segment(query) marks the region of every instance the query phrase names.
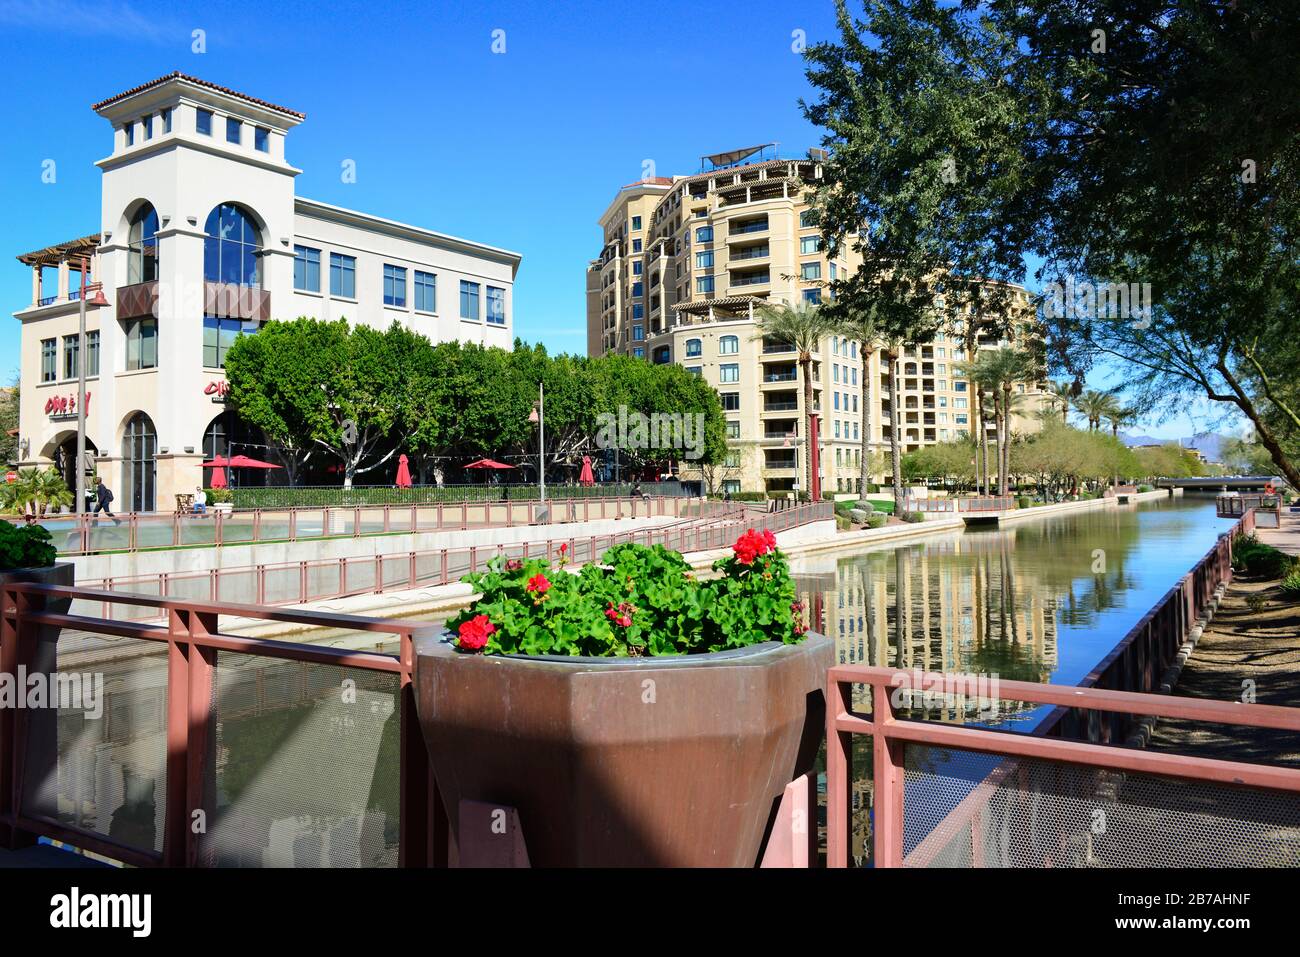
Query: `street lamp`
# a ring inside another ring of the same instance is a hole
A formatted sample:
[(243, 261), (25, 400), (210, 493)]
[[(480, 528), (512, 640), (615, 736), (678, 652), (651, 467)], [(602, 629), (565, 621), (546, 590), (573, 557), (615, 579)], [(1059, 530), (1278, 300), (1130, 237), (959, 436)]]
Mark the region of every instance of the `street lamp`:
[(539, 381), (539, 399), (530, 413), (529, 421), (538, 425), (539, 443), (539, 498), (540, 502), (545, 502), (545, 456), (544, 433), (544, 383)]
[(85, 467), (86, 437), (86, 310), (88, 292), (94, 292), (93, 305), (100, 306), (108, 305), (102, 291), (102, 282), (88, 283), (88, 261), (86, 257), (80, 257), (79, 327), (77, 349), (78, 381), (77, 408), (76, 489), (77, 512), (84, 513), (86, 506), (86, 471)]

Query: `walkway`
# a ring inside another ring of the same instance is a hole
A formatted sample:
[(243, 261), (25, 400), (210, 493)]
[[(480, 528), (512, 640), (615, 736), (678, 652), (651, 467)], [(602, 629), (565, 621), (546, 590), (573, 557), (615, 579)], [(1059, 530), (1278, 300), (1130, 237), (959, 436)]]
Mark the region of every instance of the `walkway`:
[[(1230, 701), (1241, 700), (1248, 681), (1252, 682), (1256, 703), (1300, 708), (1300, 601), (1285, 597), (1276, 583), (1237, 579), (1230, 585), (1215, 616), (1184, 667), (1173, 693), (1182, 696)], [(1294, 733), (1260, 728), (1215, 725), (1174, 719), (1160, 719), (1148, 747), (1155, 750), (1269, 764), (1300, 764), (1300, 741)]]
[(1284, 508), (1280, 515), (1281, 527), (1276, 529), (1256, 527), (1256, 535), (1259, 541), (1294, 556), (1300, 556), (1300, 512), (1292, 512)]

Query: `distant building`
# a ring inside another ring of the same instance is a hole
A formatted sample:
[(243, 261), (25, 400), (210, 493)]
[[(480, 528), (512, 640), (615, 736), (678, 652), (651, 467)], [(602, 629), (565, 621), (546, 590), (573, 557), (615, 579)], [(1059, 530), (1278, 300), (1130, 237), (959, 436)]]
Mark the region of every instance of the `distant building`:
[[(830, 258), (810, 217), (811, 192), (822, 173), (820, 150), (798, 158), (777, 157), (769, 146), (702, 157), (702, 171), (694, 175), (651, 178), (623, 186), (599, 218), (603, 247), (586, 271), (588, 354), (622, 353), (657, 363), (676, 362), (705, 378), (721, 395), (731, 449), (726, 465), (710, 471), (718, 490), (774, 492), (809, 487), (801, 443), (806, 413), (797, 355), (785, 344), (756, 338), (755, 310), (766, 302), (820, 303), (827, 285), (860, 267), (860, 256), (847, 249)], [(896, 411), (905, 451), (966, 436), (973, 429), (973, 399), (968, 382), (956, 374), (955, 365), (966, 358), (962, 344), (940, 334), (933, 342), (906, 351), (900, 364), (899, 401), (895, 409), (878, 351), (863, 370), (859, 343), (840, 337), (827, 338), (812, 365), (814, 411), (821, 413), (822, 484), (825, 491), (856, 491), (864, 438), (861, 434), (861, 404), (870, 402), (871, 435), (865, 437), (870, 454), (888, 449)], [(1014, 431), (1027, 433), (1041, 427), (1033, 414), (1044, 399), (1038, 383), (1021, 383), (1017, 390), (1031, 397), (1014, 416)], [(980, 335), (979, 348), (998, 346), (996, 337)], [(1027, 317), (1031, 312), (1025, 291), (1016, 296)]]

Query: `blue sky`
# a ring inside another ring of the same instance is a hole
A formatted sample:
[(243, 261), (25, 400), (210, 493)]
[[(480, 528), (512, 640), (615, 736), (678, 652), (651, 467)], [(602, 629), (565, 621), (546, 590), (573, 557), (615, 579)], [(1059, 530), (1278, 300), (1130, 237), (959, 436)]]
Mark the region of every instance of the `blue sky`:
[[(717, 3), (351, 3), (253, 2), (155, 4), (137, 0), (0, 0), (0, 118), (7, 142), (0, 163), (7, 214), (0, 222), (0, 291), (7, 314), (30, 301), (30, 272), (11, 257), (98, 229), (100, 171), (92, 164), (110, 151), (110, 127), (90, 110), (91, 103), (177, 69), (308, 114), (287, 140), (288, 161), (301, 168), (297, 194), (519, 251), (524, 258), (515, 285), (515, 333), (557, 351), (585, 350), (584, 264), (600, 250), (597, 218), (620, 186), (639, 179), (648, 159), (657, 175), (696, 172), (701, 154), (775, 140), (783, 153), (800, 154), (820, 138), (798, 109), (798, 97), (811, 95), (795, 45), (797, 30), (811, 43), (833, 35), (833, 7), (830, 1)], [(0, 319), (0, 373), (17, 367), (18, 323)], [(1194, 426), (1182, 416), (1148, 434), (1188, 435)], [(339, 174), (344, 160), (356, 161), (356, 183), (344, 184)], [(57, 182), (42, 183), (43, 163), (56, 162)], [(493, 53), (494, 31), (504, 31), (505, 53)], [(195, 30), (203, 30), (206, 52), (193, 52)], [(725, 43), (701, 43), (715, 28)]]

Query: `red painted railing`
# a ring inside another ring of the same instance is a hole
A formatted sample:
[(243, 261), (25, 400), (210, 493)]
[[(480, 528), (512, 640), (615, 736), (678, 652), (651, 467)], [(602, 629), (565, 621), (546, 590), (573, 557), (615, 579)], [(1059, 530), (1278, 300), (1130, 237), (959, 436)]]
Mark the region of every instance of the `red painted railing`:
[[(115, 605), (144, 605), (166, 613), (166, 625), (99, 619), (49, 610), (64, 602), (105, 600), (104, 594), (77, 588), (8, 582), (0, 590), (0, 672), (10, 676), (40, 670), (37, 658), (41, 628), (56, 635), (63, 630), (155, 643), (166, 648), (166, 754), (162, 851), (158, 852), (55, 819), (25, 806), (27, 775), (52, 773), (53, 741), (43, 736), (44, 750), (30, 748), (30, 729), (34, 719), (27, 708), (0, 708), (0, 843), (13, 847), (32, 843), (43, 836), (136, 866), (197, 866), (207, 863), (200, 854), (202, 831), (191, 824), (214, 816), (212, 779), (218, 758), (213, 745), (216, 670), (219, 655), (229, 654), (335, 666), (363, 675), (375, 673), (397, 675), (400, 767), (398, 861), (403, 867), (440, 864), (446, 861), (446, 822), (439, 806), (415, 709), (412, 681), (415, 636), (433, 632), (427, 623), (120, 594), (111, 596)], [(401, 646), (398, 656), (227, 635), (220, 632), (220, 615), (397, 636)], [(331, 771), (322, 767), (322, 783)]]
[(904, 507), (908, 511), (930, 513), (981, 512), (1005, 511), (1015, 508), (1015, 501), (1012, 497), (998, 496), (983, 496), (979, 497), (952, 497), (907, 499)]
[(125, 513), (115, 521), (87, 514), (43, 517), (38, 521), (50, 531), (59, 554), (67, 556), (206, 545), (218, 546), (458, 529), (523, 526), (547, 523), (662, 516), (681, 517), (700, 512), (703, 500), (679, 497), (592, 498), (535, 502), (467, 502), (430, 505), (388, 505), (250, 510), (230, 512), (210, 507), (206, 515), (149, 513)]
[[(849, 865), (851, 834), (852, 735), (872, 735), (872, 851), (877, 868), (932, 864), (936, 845), (957, 842), (975, 866), (981, 866), (986, 817), (996, 818), (999, 826), (1037, 827), (1036, 834), (1003, 833), (1003, 839), (1041, 854), (1037, 867), (1060, 863), (1065, 828), (1088, 831), (1089, 815), (1074, 813), (1074, 822), (1047, 815), (1037, 805), (1018, 818), (1008, 805), (1033, 790), (1014, 792), (1016, 775), (1027, 776), (1029, 762), (1046, 762), (1058, 768), (1090, 769), (1160, 776), (1185, 781), (1232, 785), (1238, 795), (1244, 791), (1286, 792), (1300, 802), (1300, 769), (1094, 744), (1026, 734), (900, 718), (894, 698), (896, 689), (917, 684), (916, 673), (863, 665), (840, 665), (830, 669), (827, 717), (827, 850), (829, 867)], [(1134, 716), (1149, 716), (1300, 732), (1300, 709), (1002, 680), (996, 692), (999, 699)], [(972, 753), (1002, 759), (982, 781), (970, 782), (971, 792), (961, 813), (948, 814), (918, 840), (915, 824), (923, 811), (933, 814), (933, 795), (905, 782), (911, 748), (939, 749), (948, 755)], [(870, 716), (854, 712), (851, 691), (856, 684), (870, 688)], [(922, 674), (921, 686), (940, 686), (952, 676)], [(1003, 787), (998, 807), (991, 806), (990, 794)], [(905, 845), (905, 826), (913, 824), (910, 851)]]
[[(781, 532), (810, 522), (833, 519), (833, 504), (822, 502), (801, 505), (775, 512), (758, 512), (736, 504), (704, 503), (705, 515), (670, 524), (598, 536), (554, 536), (542, 541), (507, 543), (227, 568), (78, 581), (80, 587), (106, 592), (140, 593), (186, 599), (279, 605), (300, 604), (358, 594), (398, 591), (424, 586), (447, 585), (468, 573), (485, 570), (487, 561), (495, 557), (556, 559), (560, 545), (568, 545), (567, 559), (578, 564), (597, 560), (602, 553), (617, 544), (632, 543), (662, 546), (682, 553), (704, 551), (731, 546), (742, 526)], [(114, 608), (112, 601), (104, 601), (101, 611), (104, 617), (131, 613), (130, 608)]]

